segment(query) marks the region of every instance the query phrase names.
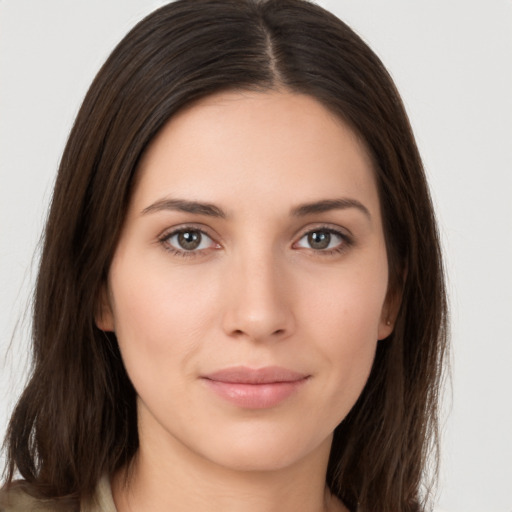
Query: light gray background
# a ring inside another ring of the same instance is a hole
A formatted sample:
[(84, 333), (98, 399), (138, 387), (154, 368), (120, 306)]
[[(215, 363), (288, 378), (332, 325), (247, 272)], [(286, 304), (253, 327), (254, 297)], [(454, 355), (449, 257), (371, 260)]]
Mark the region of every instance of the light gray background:
[[(319, 2), (351, 25), (376, 51), (393, 75), (407, 107), (427, 169), (439, 217), (449, 277), (453, 340), (453, 394), (447, 393), (438, 512), (512, 512), (512, 209), (512, 0), (327, 0)], [(0, 433), (4, 432), (8, 414), (26, 372), (28, 320), (23, 320), (34, 276), (35, 249), (43, 223), (57, 165), (71, 124), (90, 81), (112, 48), (137, 20), (165, 2), (153, 0), (0, 0), (0, 411)], [(17, 324), (10, 353), (6, 351)]]

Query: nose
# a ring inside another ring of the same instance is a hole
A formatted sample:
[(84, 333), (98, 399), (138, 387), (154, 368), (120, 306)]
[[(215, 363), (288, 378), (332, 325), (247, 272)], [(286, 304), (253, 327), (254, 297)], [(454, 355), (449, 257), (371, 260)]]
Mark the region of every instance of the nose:
[(223, 330), (230, 337), (259, 342), (284, 339), (294, 332), (296, 323), (293, 313), (293, 293), (291, 280), (287, 278), (282, 265), (278, 264), (275, 257), (267, 253), (253, 257), (241, 257), (237, 263), (231, 268), (226, 283), (225, 295), (226, 299), (223, 317)]

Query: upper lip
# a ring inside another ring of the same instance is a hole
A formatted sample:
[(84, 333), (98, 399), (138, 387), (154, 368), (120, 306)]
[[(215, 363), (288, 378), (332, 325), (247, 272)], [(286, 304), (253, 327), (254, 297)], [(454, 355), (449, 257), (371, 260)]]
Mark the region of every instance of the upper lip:
[(203, 378), (218, 382), (248, 384), (264, 384), (286, 382), (294, 382), (302, 380), (308, 377), (308, 375), (282, 367), (276, 366), (271, 366), (254, 369), (242, 366), (236, 366), (218, 370), (203, 376)]

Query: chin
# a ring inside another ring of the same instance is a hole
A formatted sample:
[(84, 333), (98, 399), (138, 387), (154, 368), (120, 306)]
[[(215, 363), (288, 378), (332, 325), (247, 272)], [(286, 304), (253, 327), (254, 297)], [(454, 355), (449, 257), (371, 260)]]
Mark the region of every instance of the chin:
[(206, 447), (203, 455), (216, 464), (230, 470), (245, 472), (276, 472), (297, 465), (302, 461), (306, 461), (320, 453), (329, 453), (332, 440), (332, 434), (323, 439), (305, 439), (301, 433), (284, 431), (271, 433), (253, 431), (245, 435), (229, 436), (217, 443), (213, 443)]

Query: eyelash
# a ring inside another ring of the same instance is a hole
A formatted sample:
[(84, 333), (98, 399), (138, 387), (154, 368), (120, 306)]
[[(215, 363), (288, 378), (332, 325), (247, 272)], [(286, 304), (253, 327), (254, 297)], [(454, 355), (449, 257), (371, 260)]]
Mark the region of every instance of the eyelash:
[[(354, 245), (354, 241), (352, 237), (340, 231), (327, 226), (319, 226), (303, 232), (296, 242), (292, 245), (296, 245), (301, 240), (311, 234), (317, 232), (325, 232), (338, 237), (342, 240), (339, 245), (331, 249), (316, 250), (311, 248), (314, 256), (325, 257), (341, 254)], [(165, 250), (173, 255), (185, 258), (196, 257), (209, 249), (193, 250), (182, 250), (170, 245), (169, 240), (174, 236), (188, 232), (195, 232), (200, 234), (209, 238), (220, 247), (206, 231), (197, 227), (191, 226), (185, 226), (165, 233), (158, 238), (158, 242), (162, 245)]]
[(340, 238), (341, 240), (339, 245), (330, 249), (318, 250), (312, 249), (314, 256), (322, 257), (335, 256), (343, 253), (353, 246), (355, 242), (352, 236), (331, 227), (321, 225), (305, 231), (294, 244), (311, 234), (317, 232), (325, 232)]
[(158, 242), (162, 245), (165, 250), (173, 255), (185, 258), (190, 258), (199, 256), (205, 251), (209, 249), (195, 250), (182, 250), (170, 245), (169, 241), (172, 237), (181, 233), (194, 232), (199, 233), (203, 236), (207, 237), (215, 243), (211, 236), (202, 229), (194, 226), (185, 226), (165, 233), (158, 238)]

